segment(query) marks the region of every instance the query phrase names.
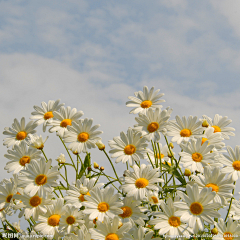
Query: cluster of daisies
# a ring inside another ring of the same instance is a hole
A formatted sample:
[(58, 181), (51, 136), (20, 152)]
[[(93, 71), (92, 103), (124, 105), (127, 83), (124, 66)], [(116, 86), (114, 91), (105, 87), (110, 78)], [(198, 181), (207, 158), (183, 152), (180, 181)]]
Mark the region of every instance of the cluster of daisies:
[[(150, 90), (145, 86), (142, 91), (135, 92), (134, 96), (130, 96), (126, 106), (133, 108), (130, 113), (137, 114), (136, 124), (108, 142), (110, 149), (108, 155), (99, 135), (103, 132), (98, 130), (100, 125), (93, 125), (93, 119), (82, 118), (83, 112), (71, 107), (66, 107), (58, 101), (42, 102), (41, 107), (35, 105), (32, 114), (31, 121), (26, 124), (24, 116), (20, 122), (15, 118), (12, 127), (6, 127), (3, 133), (6, 137), (3, 144), (9, 148), (4, 156), (8, 161), (4, 169), (13, 173), (13, 178), (5, 179), (0, 183), (0, 217), (3, 223), (5, 231), (21, 233), (20, 239), (62, 239), (107, 240), (193, 239), (196, 235), (209, 233), (210, 239), (240, 239), (240, 202), (234, 199), (234, 192), (236, 183), (240, 177), (240, 150), (238, 145), (233, 149), (224, 142), (234, 135), (234, 128), (228, 126), (232, 121), (217, 114), (212, 119), (204, 114), (200, 120), (197, 116), (182, 117), (178, 116), (170, 120), (172, 109), (168, 106), (165, 110), (160, 103), (165, 102), (162, 98), (164, 94), (152, 87)], [(50, 133), (56, 132), (66, 150), (67, 155), (61, 154), (57, 157), (55, 167), (52, 160), (47, 158), (44, 149), (47, 140), (36, 134), (36, 128), (42, 124), (44, 133), (48, 127)], [(108, 176), (103, 169), (96, 163), (91, 163), (89, 149), (97, 147), (105, 153), (116, 176)], [(22, 231), (19, 223), (10, 224), (6, 217), (17, 213), (19, 218), (25, 217), (29, 224), (28, 230)], [(70, 184), (67, 175), (68, 167), (73, 167), (76, 172), (76, 179)], [(127, 169), (119, 177), (112, 160), (117, 164), (122, 162)], [(219, 212), (223, 208), (228, 210), (224, 220)], [(107, 178), (104, 184), (98, 181), (100, 176)], [(177, 157), (173, 150), (174, 143), (179, 152)], [(73, 155), (77, 155), (77, 163), (73, 159)], [(166, 141), (164, 146), (160, 141)], [(84, 162), (80, 157), (86, 157)]]

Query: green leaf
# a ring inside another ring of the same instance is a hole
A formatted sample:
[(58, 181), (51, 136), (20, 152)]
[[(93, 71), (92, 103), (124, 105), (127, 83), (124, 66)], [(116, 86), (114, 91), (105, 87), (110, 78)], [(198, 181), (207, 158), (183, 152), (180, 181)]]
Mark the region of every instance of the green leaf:
[(87, 153), (85, 158), (84, 163), (81, 167), (78, 177), (79, 180), (83, 175), (85, 172), (87, 168), (91, 166), (91, 162), (90, 153)]

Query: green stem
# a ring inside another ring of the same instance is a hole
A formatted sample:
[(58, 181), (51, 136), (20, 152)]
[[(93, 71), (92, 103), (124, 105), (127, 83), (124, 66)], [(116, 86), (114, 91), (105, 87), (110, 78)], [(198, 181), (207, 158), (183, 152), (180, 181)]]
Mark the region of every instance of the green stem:
[(147, 155), (151, 164), (154, 169), (155, 167), (152, 162), (151, 158), (150, 157), (148, 152)]
[(65, 180), (68, 186), (69, 186), (67, 175), (67, 169), (65, 165), (64, 164), (65, 173), (65, 177), (66, 179)]
[(43, 154), (46, 160), (47, 163), (48, 161), (47, 157), (44, 151), (43, 150), (42, 148), (41, 151)]
[(53, 191), (58, 198), (59, 198), (59, 195), (57, 194), (55, 190), (53, 190)]
[[(232, 197), (230, 201), (230, 202), (227, 214), (224, 221), (226, 222), (227, 219), (231, 208), (233, 197), (234, 199), (234, 194), (235, 188), (233, 188), (232, 193), (233, 196)], [(235, 187), (236, 182), (235, 180), (234, 185)]]
[(17, 230), (8, 222), (9, 221), (5, 219), (5, 221), (16, 234), (17, 232)]
[(115, 169), (112, 162), (110, 158), (106, 152), (105, 149), (103, 151), (107, 157), (112, 167), (116, 177), (120, 184), (122, 185), (122, 182), (120, 181)]

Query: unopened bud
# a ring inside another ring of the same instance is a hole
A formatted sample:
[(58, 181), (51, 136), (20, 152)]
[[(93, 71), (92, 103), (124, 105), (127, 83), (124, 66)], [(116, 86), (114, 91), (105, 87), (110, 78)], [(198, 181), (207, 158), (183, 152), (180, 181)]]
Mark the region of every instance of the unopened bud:
[(170, 146), (173, 150), (174, 146), (172, 142), (169, 144), (169, 148)]
[(168, 157), (170, 158), (174, 157), (173, 156), (171, 152), (168, 152)]
[(184, 174), (186, 176), (190, 176), (191, 174), (191, 173), (190, 169), (186, 168)]
[(211, 231), (211, 232), (213, 235), (217, 235), (218, 233), (218, 229), (214, 227)]
[(202, 127), (206, 127), (206, 129), (209, 125), (209, 124), (206, 119), (202, 122)]
[(88, 167), (87, 170), (90, 171), (92, 170), (91, 167)]
[(94, 163), (94, 168), (97, 169), (99, 168), (99, 166), (95, 161)]
[(80, 189), (80, 193), (86, 195), (88, 192), (88, 188), (83, 186), (81, 186)]
[(105, 145), (101, 142), (103, 141), (98, 140), (96, 143), (97, 146), (99, 150), (104, 150), (105, 149)]
[(103, 165), (102, 167), (101, 165), (100, 170), (103, 171), (104, 169)]
[(61, 153), (56, 160), (61, 164), (64, 164), (66, 161), (65, 155)]

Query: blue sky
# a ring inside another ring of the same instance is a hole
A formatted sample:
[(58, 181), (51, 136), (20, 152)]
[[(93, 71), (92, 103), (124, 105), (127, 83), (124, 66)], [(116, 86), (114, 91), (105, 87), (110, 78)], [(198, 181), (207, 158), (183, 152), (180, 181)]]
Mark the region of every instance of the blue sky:
[[(160, 88), (165, 94), (163, 107), (171, 106), (174, 110), (171, 119), (177, 115), (184, 116), (195, 115), (200, 117), (204, 114), (212, 117), (217, 113), (233, 120), (231, 126), (236, 129), (236, 136), (225, 143), (232, 146), (239, 145), (240, 132), (238, 126), (240, 115), (239, 79), (240, 65), (240, 2), (236, 0), (194, 1), (177, 0), (147, 1), (138, 0), (128, 1), (94, 1), (76, 0), (62, 1), (58, 0), (26, 1), (0, 1), (0, 104), (2, 116), (0, 120), (1, 128), (11, 126), (14, 118), (29, 117), (34, 105), (39, 105), (43, 101), (62, 99), (66, 106), (75, 107), (85, 113), (84, 117), (93, 118), (96, 124), (100, 123), (104, 133), (102, 137), (105, 143), (134, 124), (134, 116), (127, 113), (131, 110), (124, 106), (128, 96), (132, 96), (135, 91), (142, 90), (143, 86)], [(50, 143), (46, 148), (47, 154), (54, 159), (64, 150), (59, 146), (53, 147), (49, 146), (58, 140), (51, 135)], [(95, 149), (92, 155), (104, 165), (108, 163)], [(1, 170), (2, 177), (11, 177), (6, 171)], [(6, 153), (6, 148), (1, 146), (2, 155)], [(6, 160), (2, 156), (2, 161), (5, 166)], [(43, 133), (39, 127), (39, 134)]]

